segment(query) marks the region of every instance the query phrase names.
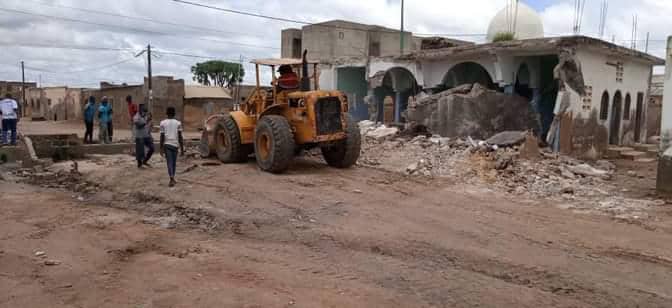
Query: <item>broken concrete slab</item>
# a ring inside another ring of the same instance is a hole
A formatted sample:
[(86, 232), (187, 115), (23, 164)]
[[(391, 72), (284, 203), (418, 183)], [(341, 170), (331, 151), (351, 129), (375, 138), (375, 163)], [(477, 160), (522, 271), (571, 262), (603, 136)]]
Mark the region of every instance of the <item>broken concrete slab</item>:
[(635, 150), (643, 152), (648, 152), (652, 150), (656, 151), (657, 152), (659, 148), (659, 145), (657, 144), (636, 144), (633, 146)]
[(625, 152), (621, 152), (621, 157), (624, 159), (630, 160), (634, 160), (640, 158), (645, 158), (647, 155), (647, 153), (638, 151), (623, 151)]
[(432, 133), (451, 138), (471, 136), (478, 139), (483, 139), (504, 131), (523, 131), (537, 127), (537, 119), (527, 99), (516, 95), (511, 95), (488, 89), (478, 84), (474, 84), (469, 93), (456, 93), (457, 89), (465, 90), (468, 86), (463, 89), (459, 87), (442, 92), (414, 102), (410, 103), (406, 113), (406, 117), (410, 127), (422, 127)]
[(634, 162), (641, 163), (651, 163), (657, 161), (657, 159), (655, 158), (638, 158), (634, 160)]
[(376, 140), (381, 141), (387, 138), (395, 136), (399, 131), (399, 129), (395, 127), (386, 127), (385, 125), (381, 125), (381, 126), (367, 132), (365, 136)]
[(525, 140), (526, 136), (527, 135), (525, 131), (503, 131), (505, 132), (498, 133), (486, 140), (485, 142), (491, 145), (496, 145), (500, 147), (509, 147), (518, 145), (522, 144)]
[(613, 147), (608, 147), (604, 154), (605, 158), (616, 159), (621, 158), (621, 153), (623, 152), (634, 151), (634, 149), (630, 147), (621, 147), (611, 146)]
[(608, 171), (598, 169), (591, 166), (587, 164), (579, 164), (581, 165), (571, 166), (567, 166), (568, 169), (575, 174), (578, 174), (584, 176), (599, 177), (603, 176), (608, 175)]

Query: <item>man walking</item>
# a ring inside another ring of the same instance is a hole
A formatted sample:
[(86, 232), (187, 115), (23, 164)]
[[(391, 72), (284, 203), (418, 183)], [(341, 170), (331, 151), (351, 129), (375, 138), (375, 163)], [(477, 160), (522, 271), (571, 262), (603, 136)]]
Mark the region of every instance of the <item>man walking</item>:
[(93, 128), (96, 109), (95, 96), (90, 96), (85, 106), (84, 115), (85, 128), (84, 143), (89, 144), (93, 143)]
[[(135, 150), (138, 169), (141, 169), (145, 166), (149, 166), (148, 162), (151, 158), (154, 152), (154, 148), (153, 139), (151, 135), (151, 117), (147, 113), (145, 105), (141, 104), (138, 112), (134, 115), (133, 122), (133, 129), (135, 138), (136, 150)], [(145, 148), (149, 149), (145, 155)]]
[(0, 116), (2, 116), (2, 145), (8, 145), (7, 134), (11, 132), (10, 141), (10, 145), (16, 145), (17, 129), (17, 125), (19, 117), (18, 105), (9, 92), (1, 102), (0, 100)]
[(101, 105), (98, 110), (99, 128), (99, 139), (101, 144), (107, 144), (111, 142), (111, 138), (109, 135), (109, 126), (112, 120), (111, 117), (111, 111), (110, 107), (108, 103), (107, 97), (102, 97)]
[(173, 187), (176, 183), (175, 178), (176, 164), (178, 153), (178, 146), (182, 155), (184, 155), (184, 151), (182, 131), (182, 126), (181, 122), (175, 119), (176, 112), (174, 107), (168, 107), (166, 111), (167, 119), (160, 122), (160, 151), (162, 156), (165, 155), (168, 169), (168, 173), (170, 178), (169, 187)]

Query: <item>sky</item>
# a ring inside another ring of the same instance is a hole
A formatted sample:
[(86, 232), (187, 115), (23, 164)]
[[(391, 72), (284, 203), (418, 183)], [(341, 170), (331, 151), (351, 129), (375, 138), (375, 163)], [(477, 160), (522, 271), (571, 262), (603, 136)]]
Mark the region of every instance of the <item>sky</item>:
[[(215, 59), (238, 61), (243, 57), (247, 72), (245, 80), (248, 84), (254, 80), (253, 67), (248, 63), (252, 58), (278, 57), (280, 53), (280, 31), (285, 28), (300, 27), (301, 24), (240, 15), (179, 3), (172, 0), (118, 0), (112, 1), (70, 0), (0, 0), (0, 80), (21, 80), (20, 62), (25, 61), (27, 80), (39, 82), (44, 86), (67, 85), (73, 87), (96, 87), (100, 81), (140, 83), (146, 73), (146, 54), (138, 55), (151, 43), (153, 51), (152, 64), (154, 75), (169, 75), (184, 79), (188, 83), (193, 83), (190, 68), (194, 63)], [(188, 0), (194, 2), (224, 8), (308, 22), (319, 22), (335, 19), (342, 19), (399, 28), (400, 0), (296, 0), (292, 1), (262, 0)], [(405, 0), (405, 28), (416, 33), (449, 35), (453, 37), (478, 42), (483, 42), (489, 22), (511, 0)], [(644, 51), (646, 32), (650, 33), (649, 52), (663, 58), (665, 51), (665, 38), (672, 33), (672, 0), (608, 0), (609, 6), (605, 39), (627, 46), (631, 44), (633, 14), (638, 15), (637, 48)], [(574, 0), (520, 0), (538, 11), (542, 18), (547, 36), (571, 34)], [(581, 33), (590, 36), (598, 36), (601, 0), (586, 0)]]

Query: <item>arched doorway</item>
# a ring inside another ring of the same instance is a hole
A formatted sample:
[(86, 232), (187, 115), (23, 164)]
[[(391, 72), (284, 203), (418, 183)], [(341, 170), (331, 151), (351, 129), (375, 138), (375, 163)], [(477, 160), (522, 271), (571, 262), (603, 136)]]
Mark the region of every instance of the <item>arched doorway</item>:
[(478, 83), (488, 88), (494, 88), (494, 84), (490, 75), (486, 69), (478, 63), (472, 62), (463, 62), (454, 66), (446, 73), (440, 86), (443, 90), (448, 89), (465, 84), (469, 84)]
[(610, 122), (610, 126), (609, 143), (613, 145), (618, 145), (620, 141), (621, 114), (622, 106), (622, 95), (620, 91), (617, 91), (614, 95), (612, 105), (612, 112)]
[(395, 67), (386, 71), (382, 81), (381, 85), (374, 90), (374, 96), (376, 97), (378, 109), (378, 120), (382, 122), (396, 122), (398, 123), (403, 121), (402, 114), (407, 108), (409, 99), (413, 96), (417, 95), (419, 91), (419, 87), (415, 78), (409, 70), (401, 67)]

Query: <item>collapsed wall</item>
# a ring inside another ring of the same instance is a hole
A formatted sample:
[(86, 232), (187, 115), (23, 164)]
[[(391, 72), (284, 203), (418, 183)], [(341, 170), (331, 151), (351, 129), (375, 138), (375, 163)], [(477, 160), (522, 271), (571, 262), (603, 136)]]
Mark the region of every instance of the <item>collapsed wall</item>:
[(444, 137), (463, 137), (470, 136), (481, 139), (485, 139), (499, 132), (508, 131), (520, 131), (537, 128), (537, 117), (526, 98), (516, 95), (506, 94), (485, 88), (479, 84), (472, 85), (462, 85), (437, 94), (426, 97), (410, 103), (406, 113), (407, 120), (412, 127), (424, 127), (434, 134), (438, 134)]

